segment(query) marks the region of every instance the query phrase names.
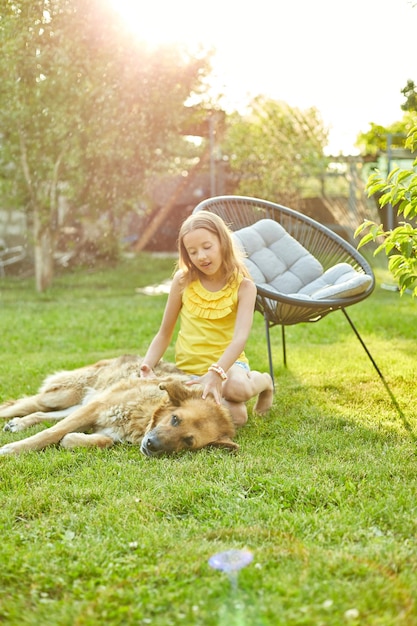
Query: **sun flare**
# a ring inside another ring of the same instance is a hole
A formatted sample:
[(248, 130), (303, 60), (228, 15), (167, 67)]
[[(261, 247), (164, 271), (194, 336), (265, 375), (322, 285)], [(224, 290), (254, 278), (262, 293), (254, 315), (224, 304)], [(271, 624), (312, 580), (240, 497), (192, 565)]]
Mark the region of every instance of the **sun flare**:
[(196, 2), (188, 0), (173, 2), (169, 0), (150, 1), (146, 3), (135, 0), (110, 0), (112, 7), (119, 13), (133, 33), (140, 39), (151, 45), (159, 45), (173, 43), (179, 43), (193, 45), (200, 43), (199, 39), (203, 22), (201, 15), (201, 9)]
[[(204, 4), (195, 0), (101, 0), (107, 3), (123, 19), (132, 34), (149, 47), (180, 44), (191, 53), (201, 47), (211, 52), (212, 73), (210, 80), (214, 93), (222, 96), (225, 108), (242, 110), (251, 99), (260, 94), (302, 109), (316, 106), (331, 129), (333, 154), (341, 150), (351, 152), (358, 133), (367, 129), (371, 120), (386, 125), (401, 117), (402, 88), (415, 73), (414, 39), (404, 37), (404, 24), (408, 25), (408, 32), (415, 32), (417, 10), (411, 0), (367, 0), (354, 0), (343, 4), (329, 0), (299, 0), (293, 3), (282, 0), (259, 0), (255, 3), (245, 3), (240, 0), (212, 0)], [(383, 47), (384, 35), (389, 31), (391, 40), (385, 56)], [(370, 31), (382, 33), (376, 48)]]
[(241, 38), (246, 41), (246, 34), (241, 31), (236, 45), (236, 36), (234, 32), (237, 16), (250, 13), (253, 9), (243, 6), (236, 0), (226, 3), (222, 0), (212, 0), (211, 4), (203, 6), (194, 0), (152, 0), (146, 3), (139, 0), (107, 0), (114, 11), (119, 14), (135, 37), (142, 42), (152, 47), (172, 44), (185, 46), (190, 53), (205, 50), (210, 53), (211, 71), (209, 80), (211, 96), (222, 99), (222, 105), (227, 110), (243, 109), (250, 98), (247, 87), (246, 72), (251, 63), (251, 52), (247, 46), (241, 47)]

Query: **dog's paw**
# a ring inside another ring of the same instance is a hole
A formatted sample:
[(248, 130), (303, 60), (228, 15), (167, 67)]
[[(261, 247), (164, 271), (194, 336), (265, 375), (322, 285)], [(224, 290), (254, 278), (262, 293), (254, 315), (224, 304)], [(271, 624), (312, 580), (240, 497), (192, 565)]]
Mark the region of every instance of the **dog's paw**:
[(80, 442), (84, 434), (82, 433), (67, 433), (61, 440), (59, 443), (60, 446), (66, 449), (73, 449), (82, 445)]
[(6, 431), (10, 432), (15, 433), (19, 432), (25, 429), (25, 426), (21, 418), (13, 418), (13, 419), (6, 423), (4, 426), (3, 430)]
[(13, 444), (7, 444), (1, 447), (0, 448), (0, 455), (10, 455), (15, 454), (15, 450)]

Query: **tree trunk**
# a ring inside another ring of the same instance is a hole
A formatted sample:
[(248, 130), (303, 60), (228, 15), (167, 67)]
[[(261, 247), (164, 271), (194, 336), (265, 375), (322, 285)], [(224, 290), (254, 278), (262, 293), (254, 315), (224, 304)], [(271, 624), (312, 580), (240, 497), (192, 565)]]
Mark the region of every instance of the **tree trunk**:
[(35, 271), (36, 289), (39, 293), (44, 291), (52, 284), (54, 270), (53, 261), (53, 239), (50, 226), (43, 223), (39, 214), (39, 210), (35, 208), (34, 215), (34, 251)]

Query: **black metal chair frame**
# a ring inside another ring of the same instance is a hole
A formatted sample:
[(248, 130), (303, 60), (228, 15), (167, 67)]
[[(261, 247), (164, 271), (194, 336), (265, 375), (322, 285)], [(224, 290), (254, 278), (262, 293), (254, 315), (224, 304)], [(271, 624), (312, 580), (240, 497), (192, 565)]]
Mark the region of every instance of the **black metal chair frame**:
[(268, 201), (250, 197), (229, 195), (209, 198), (199, 203), (192, 213), (205, 210), (219, 215), (233, 232), (248, 226), (262, 219), (268, 218), (276, 221), (320, 262), (325, 270), (341, 262), (349, 263), (355, 270), (371, 277), (370, 283), (366, 290), (354, 296), (324, 300), (303, 300), (262, 287), (257, 284), (257, 296), (255, 310), (260, 312), (264, 317), (270, 374), (274, 381), (274, 373), (270, 334), (270, 328), (277, 325), (281, 326), (283, 357), (284, 366), (287, 366), (285, 326), (292, 325), (302, 322), (316, 322), (335, 310), (341, 310), (377, 372), (399, 412), (403, 415), (378, 366), (346, 310), (346, 308), (366, 299), (375, 288), (375, 278), (371, 266), (361, 254), (350, 244), (331, 230), (313, 219), (290, 208)]

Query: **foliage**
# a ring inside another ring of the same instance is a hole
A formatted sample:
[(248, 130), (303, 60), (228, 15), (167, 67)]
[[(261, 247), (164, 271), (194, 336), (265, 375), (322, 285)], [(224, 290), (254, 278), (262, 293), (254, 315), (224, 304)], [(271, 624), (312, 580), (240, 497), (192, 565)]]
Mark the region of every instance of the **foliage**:
[(402, 148), (406, 137), (410, 132), (415, 122), (415, 117), (412, 113), (417, 111), (417, 96), (416, 87), (414, 81), (408, 80), (406, 85), (401, 91), (406, 100), (401, 106), (402, 110), (407, 112), (400, 121), (397, 121), (386, 127), (373, 123), (370, 124), (370, 130), (365, 133), (359, 133), (356, 144), (363, 154), (368, 155), (377, 155), (381, 152), (386, 152), (392, 148)]
[(406, 98), (406, 102), (400, 107), (406, 111), (412, 111), (417, 112), (417, 88), (413, 80), (408, 80), (406, 85), (401, 92)]
[(370, 123), (370, 130), (365, 133), (360, 133), (357, 138), (356, 145), (364, 155), (377, 155), (382, 152), (387, 152), (389, 148), (403, 148), (405, 139), (413, 126), (413, 122), (414, 118), (412, 113), (406, 113), (400, 121), (397, 121), (387, 127), (374, 123)]
[[(375, 255), (383, 250), (388, 258), (389, 270), (398, 282), (401, 293), (408, 289), (413, 289), (414, 296), (417, 296), (417, 229), (414, 222), (417, 217), (417, 158), (415, 158), (412, 169), (394, 168), (385, 180), (378, 171), (369, 177), (367, 187), (369, 195), (380, 194), (379, 203), (382, 208), (390, 204), (396, 209), (399, 216), (403, 216), (405, 221), (401, 222), (399, 226), (390, 230), (384, 230), (383, 226), (367, 219), (356, 231), (355, 236), (368, 231), (361, 239), (358, 248), (372, 241), (377, 241), (382, 237), (382, 241), (375, 250)], [(410, 131), (404, 146), (413, 154), (417, 149), (417, 124)]]
[[(215, 449), (157, 459), (144, 458), (134, 446), (122, 445), (106, 450), (66, 450), (55, 448), (14, 458), (0, 457), (2, 543), (1, 548), (0, 623), (9, 626), (96, 626), (131, 626), (192, 624), (196, 626), (299, 626), (349, 624), (409, 626), (417, 623), (415, 596), (417, 518), (416, 513), (415, 302), (378, 288), (370, 298), (352, 308), (352, 315), (409, 420), (400, 420), (369, 360), (341, 314), (335, 313), (316, 324), (301, 324), (287, 329), (288, 370), (280, 366), (280, 332), (272, 330), (277, 387), (273, 408), (268, 416), (252, 416), (236, 437), (241, 449), (234, 455)], [(171, 276), (174, 260), (141, 255), (107, 271), (73, 272), (57, 277), (48, 293), (35, 293), (31, 280), (2, 279), (0, 333), (0, 401), (34, 392), (46, 374), (123, 353), (144, 353), (158, 326), (166, 297), (135, 294), (135, 289)], [(217, 552), (250, 549), (254, 561), (239, 572), (239, 587), (233, 595), (226, 574), (212, 569), (207, 561)], [(267, 355), (262, 316), (257, 313), (247, 351), (253, 368), (267, 369)], [(0, 431), (1, 444), (26, 435)]]
[[(191, 94), (198, 94), (208, 67), (208, 58), (203, 54), (191, 54), (175, 45), (152, 50), (137, 40), (106, 1), (96, 0), (1, 0), (2, 7), (0, 23), (2, 80), (0, 84), (0, 122), (4, 132), (0, 146), (0, 193), (9, 199), (14, 191), (16, 204), (24, 202), (34, 223), (34, 244), (41, 247), (37, 260), (44, 262), (54, 249), (53, 235), (58, 221), (58, 199), (63, 193), (70, 203), (74, 220), (109, 215), (109, 223), (131, 206), (139, 203), (146, 195), (146, 182), (157, 161), (170, 161), (177, 155), (180, 140), (176, 139), (174, 152), (173, 137), (177, 138), (188, 114), (185, 104)], [(40, 275), (39, 290), (45, 286)]]
[(258, 97), (252, 102), (247, 115), (235, 114), (230, 120), (225, 140), (222, 146), (223, 152), (228, 155), (230, 167), (238, 182), (237, 193), (271, 199), (286, 197), (288, 201), (301, 195), (305, 178), (309, 176), (320, 177), (325, 171), (327, 162), (322, 153), (327, 140), (327, 135), (316, 109), (301, 111), (284, 103)]

